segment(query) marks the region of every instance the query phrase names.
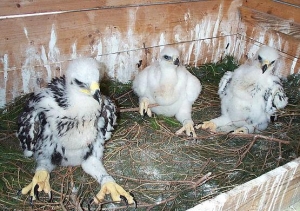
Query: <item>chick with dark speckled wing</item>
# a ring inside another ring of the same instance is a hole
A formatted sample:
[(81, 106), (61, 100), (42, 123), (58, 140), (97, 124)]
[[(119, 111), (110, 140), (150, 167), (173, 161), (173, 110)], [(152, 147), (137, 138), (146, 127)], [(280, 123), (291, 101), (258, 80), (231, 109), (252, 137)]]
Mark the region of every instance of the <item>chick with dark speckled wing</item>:
[(116, 123), (115, 106), (109, 98), (101, 95), (99, 87), (99, 65), (97, 61), (91, 58), (84, 58), (75, 60), (70, 63), (65, 76), (53, 79), (46, 88), (37, 93), (33, 94), (27, 103), (22, 114), (18, 117), (18, 127), (17, 136), (21, 143), (25, 156), (29, 157), (33, 156), (37, 163), (36, 171), (31, 183), (20, 191), (23, 194), (30, 192), (31, 203), (35, 200), (39, 191), (43, 191), (51, 196), (51, 188), (49, 182), (50, 177), (49, 173), (57, 166), (74, 166), (81, 165), (84, 171), (96, 179), (101, 185), (101, 189), (94, 199), (97, 204), (104, 199), (105, 194), (111, 194), (113, 201), (119, 201), (125, 198), (129, 204), (135, 203), (133, 197), (120, 186), (116, 184), (114, 180), (106, 171), (102, 163), (102, 159), (104, 147), (104, 142), (109, 139)]
[(245, 133), (243, 134), (250, 133), (259, 132), (267, 128), (271, 116), (274, 115), (277, 110), (284, 108), (287, 104), (288, 100), (282, 86), (280, 78), (276, 75), (278, 74), (277, 65), (279, 58), (278, 52), (274, 49), (265, 45), (259, 49), (253, 60), (242, 65), (233, 72), (226, 72), (220, 81), (218, 93), (221, 100), (221, 116), (199, 125), (195, 127), (209, 130), (213, 132), (221, 131), (222, 132)]

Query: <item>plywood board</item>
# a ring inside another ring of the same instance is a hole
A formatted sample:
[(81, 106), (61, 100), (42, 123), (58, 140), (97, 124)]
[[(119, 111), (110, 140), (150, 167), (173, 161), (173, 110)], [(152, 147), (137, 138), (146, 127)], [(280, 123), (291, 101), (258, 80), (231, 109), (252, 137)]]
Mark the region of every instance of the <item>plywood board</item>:
[[(63, 75), (70, 60), (64, 61), (59, 61), (47, 64), (43, 66), (37, 65), (24, 68), (17, 68), (9, 71), (7, 68), (6, 58), (3, 58), (4, 71), (0, 73), (0, 80), (6, 78), (7, 81), (2, 81), (6, 86), (6, 99), (13, 99), (25, 93), (36, 91), (43, 87), (45, 87), (50, 77), (47, 77), (50, 69), (52, 77)], [(99, 55), (97, 58), (101, 65), (101, 72), (106, 73), (108, 77), (112, 76), (108, 74), (117, 75), (124, 75), (126, 81), (128, 76), (131, 76), (130, 80), (141, 70), (155, 60), (156, 60), (161, 49), (160, 45), (155, 47), (152, 47), (111, 54)], [(205, 63), (211, 60), (219, 60), (228, 54), (233, 54), (234, 44), (235, 46), (236, 36), (222, 36), (217, 38), (207, 39), (203, 39), (195, 41), (177, 43), (172, 45), (181, 51), (181, 59), (183, 65), (187, 60), (189, 64), (194, 66)], [(28, 60), (28, 62), (35, 62), (40, 60), (37, 56), (36, 61), (32, 60)], [(119, 66), (116, 68), (112, 67), (119, 61)], [(215, 48), (211, 48), (211, 46), (215, 46)], [(108, 64), (111, 60), (112, 64)], [(114, 73), (110, 71), (114, 69)], [(131, 61), (127, 63), (126, 61)]]
[(188, 210), (191, 211), (214, 211), (218, 210), (227, 211), (238, 211), (242, 210), (253, 211), (264, 211), (268, 210), (277, 211), (281, 211), (294, 204), (299, 201), (300, 197), (300, 158), (295, 159), (295, 160), (273, 170), (255, 179), (238, 186), (230, 191), (225, 193), (223, 193), (212, 199), (206, 201)]
[[(183, 63), (196, 63), (200, 61), (210, 62), (215, 61), (220, 57), (219, 53), (230, 43), (227, 51), (232, 53), (234, 48), (231, 36), (237, 34), (237, 28), (239, 20), (236, 10), (241, 1), (223, 1), (202, 1), (159, 5), (139, 6), (77, 11), (59, 14), (48, 14), (37, 16), (4, 19), (0, 20), (0, 99), (4, 99), (0, 104), (0, 108), (7, 101), (11, 100), (21, 92), (27, 93), (39, 88), (40, 84), (31, 82), (41, 78), (47, 82), (53, 77), (61, 74), (62, 67), (60, 64), (75, 58), (90, 56), (102, 61), (106, 65), (109, 77), (125, 82), (131, 79), (135, 71), (136, 59), (142, 55), (133, 52), (141, 52), (145, 49), (152, 48), (157, 49), (154, 53), (148, 55), (148, 62), (153, 61), (162, 47), (166, 45), (185, 43), (191, 43), (184, 50)], [(106, 60), (101, 59), (109, 54)], [(220, 39), (213, 38), (224, 37)]]
[(59, 13), (77, 11), (99, 9), (107, 9), (115, 7), (143, 6), (147, 5), (160, 4), (164, 4), (168, 3), (169, 4), (183, 2), (187, 2), (187, 0), (144, 0), (140, 1), (136, 0), (121, 0), (123, 1), (113, 0), (102, 1), (96, 0), (83, 0), (79, 1), (69, 0), (40, 0), (36, 1), (32, 0), (0, 0), (0, 17), (20, 16), (26, 14), (49, 13)]
[[(243, 6), (271, 15), (288, 20), (290, 20), (294, 22), (300, 23), (300, 11), (299, 13), (300, 8), (291, 6), (273, 1), (274, 0), (263, 0), (265, 1), (259, 0), (243, 0)], [(295, 2), (297, 1), (299, 5), (299, 0), (295, 0)]]

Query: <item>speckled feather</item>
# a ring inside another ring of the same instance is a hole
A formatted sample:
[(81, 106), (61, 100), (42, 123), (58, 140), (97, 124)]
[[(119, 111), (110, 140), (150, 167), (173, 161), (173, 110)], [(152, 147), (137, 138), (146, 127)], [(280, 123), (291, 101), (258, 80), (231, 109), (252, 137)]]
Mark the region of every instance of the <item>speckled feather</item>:
[[(19, 138), (25, 156), (33, 156), (37, 162), (37, 166), (36, 170), (44, 169), (50, 172), (58, 165), (65, 166), (70, 166), (81, 165), (85, 171), (102, 183), (101, 177), (108, 174), (102, 164), (102, 159), (104, 147), (104, 142), (109, 139), (116, 123), (115, 106), (111, 100), (103, 95), (97, 100), (78, 91), (81, 87), (74, 83), (74, 79), (83, 81), (88, 84), (94, 79), (97, 83), (99, 79), (98, 65), (91, 60), (78, 60), (76, 64), (70, 67), (69, 80), (64, 76), (52, 79), (47, 88), (44, 89), (38, 93), (32, 94), (23, 112), (18, 119), (18, 126), (17, 137)], [(113, 181), (112, 177), (107, 177), (107, 181)], [(85, 75), (81, 71), (87, 71)]]

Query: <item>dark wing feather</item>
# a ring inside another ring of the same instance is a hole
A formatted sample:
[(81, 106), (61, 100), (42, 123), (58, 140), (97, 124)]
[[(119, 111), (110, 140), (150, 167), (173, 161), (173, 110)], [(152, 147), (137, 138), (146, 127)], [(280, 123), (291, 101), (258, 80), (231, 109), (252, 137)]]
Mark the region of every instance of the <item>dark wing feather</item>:
[(102, 109), (100, 113), (100, 116), (98, 120), (98, 129), (101, 137), (105, 139), (103, 140), (108, 140), (111, 136), (111, 134), (114, 128), (114, 125), (116, 125), (116, 109), (115, 105), (108, 97), (104, 96), (102, 96)]
[(18, 128), (17, 132), (17, 136), (21, 143), (22, 148), (26, 156), (30, 156), (33, 154), (28, 152), (35, 152), (35, 146), (38, 141), (43, 135), (43, 129), (47, 121), (45, 113), (47, 112), (47, 108), (42, 105), (43, 100), (47, 98), (51, 98), (61, 107), (66, 108), (68, 105), (65, 90), (66, 85), (65, 82), (65, 76), (58, 78), (54, 78), (48, 85), (48, 87), (37, 94), (31, 94), (31, 95), (23, 111), (18, 118), (17, 122)]
[(53, 78), (49, 84), (48, 83), (48, 87), (53, 94), (53, 96), (58, 105), (63, 108), (67, 108), (68, 106), (68, 100), (66, 97), (66, 83), (65, 76), (64, 76), (57, 78)]
[(32, 94), (31, 95), (26, 106), (25, 105), (24, 110), (18, 118), (17, 122), (18, 128), (17, 132), (17, 136), (21, 143), (22, 149), (25, 150), (34, 152), (34, 147), (37, 141), (39, 136), (42, 134), (43, 128), (42, 128), (46, 121), (44, 113), (39, 113), (34, 106), (40, 102), (42, 98), (41, 94), (36, 95)]

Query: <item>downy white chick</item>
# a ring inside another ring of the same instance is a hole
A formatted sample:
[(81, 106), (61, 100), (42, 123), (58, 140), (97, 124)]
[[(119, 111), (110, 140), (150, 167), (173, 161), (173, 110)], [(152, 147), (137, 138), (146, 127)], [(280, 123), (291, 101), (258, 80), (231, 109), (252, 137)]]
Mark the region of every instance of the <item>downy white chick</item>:
[[(170, 117), (175, 116), (178, 121), (182, 123), (183, 127), (176, 132), (176, 134), (180, 134), (185, 130), (187, 135), (196, 136), (194, 129), (194, 123), (191, 117), (192, 107), (193, 103), (198, 97), (201, 91), (201, 84), (199, 80), (188, 71), (185, 67), (180, 65), (179, 56), (179, 51), (172, 47), (165, 47), (161, 52), (159, 60), (153, 63), (140, 72), (134, 79), (132, 88), (139, 98), (139, 104), (140, 114), (144, 116), (144, 111), (151, 118), (152, 112)], [(149, 104), (158, 104), (158, 106), (149, 108)]]

